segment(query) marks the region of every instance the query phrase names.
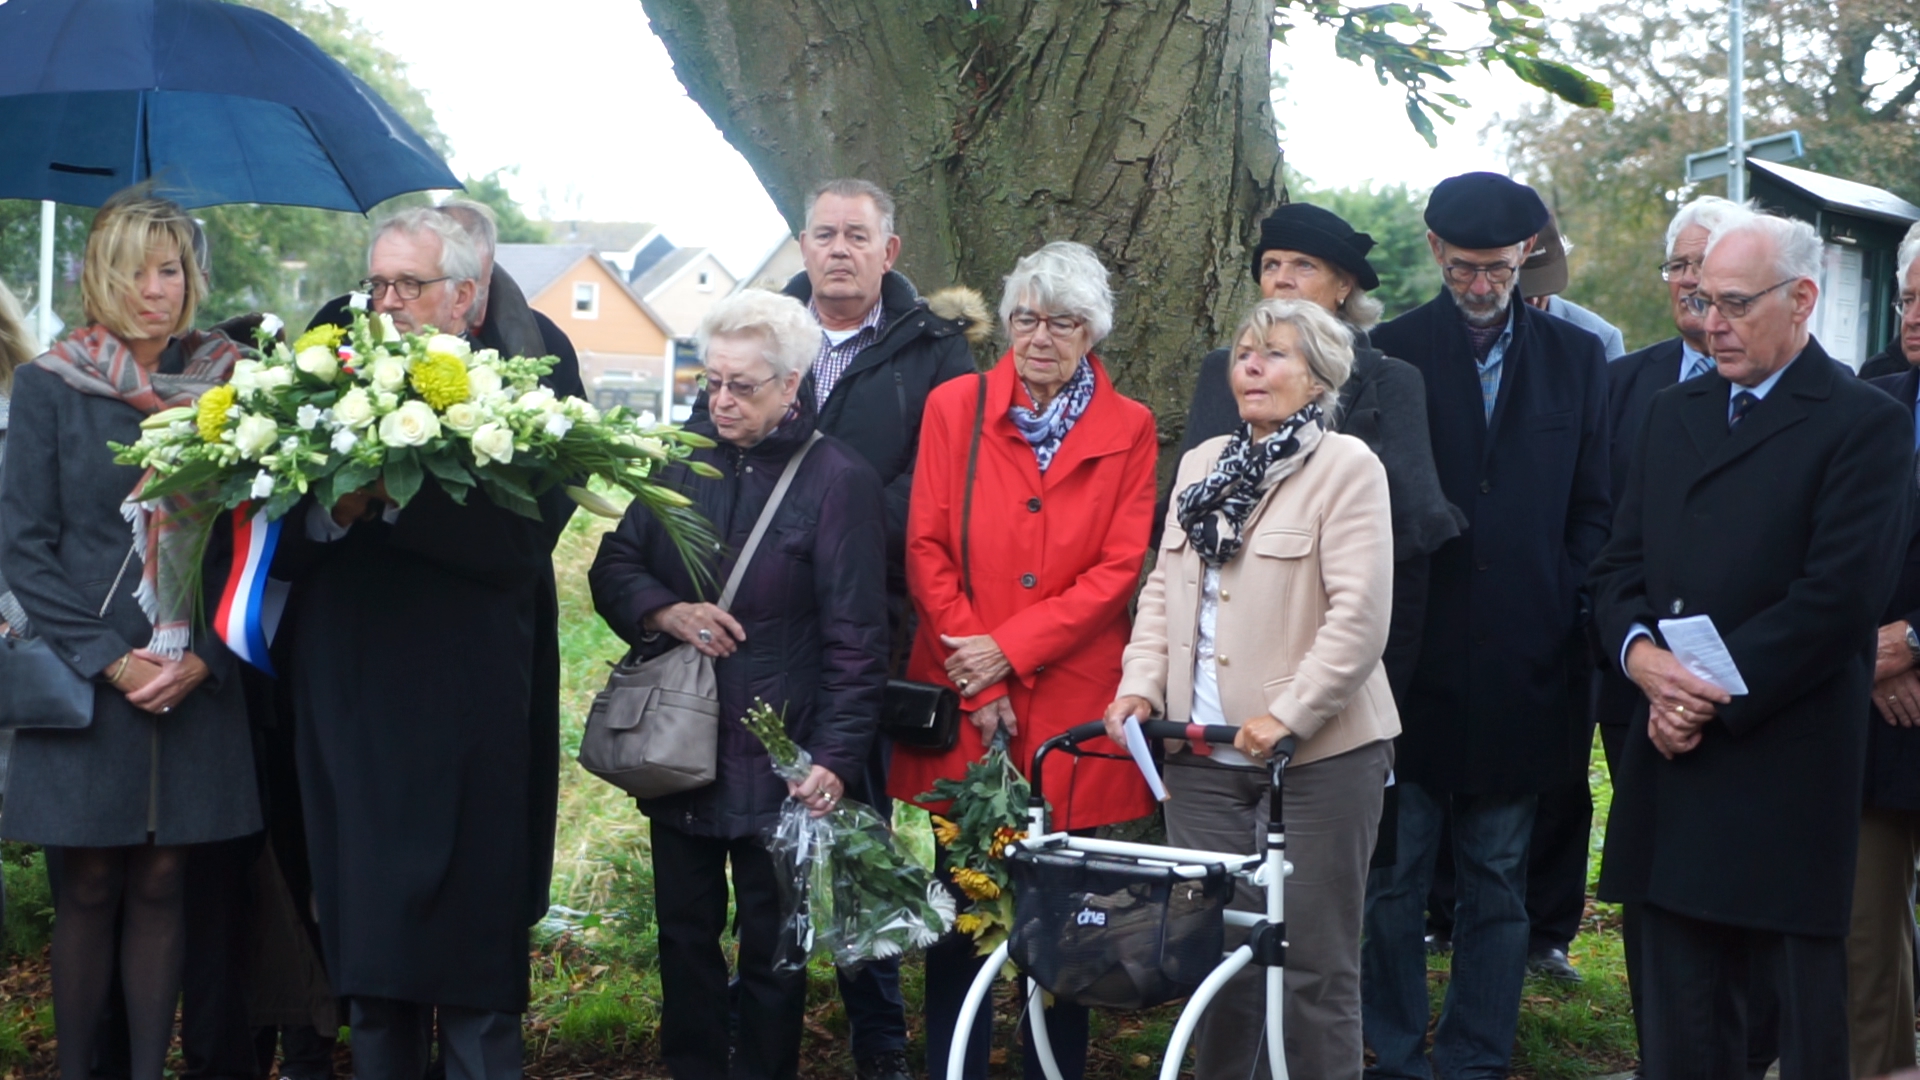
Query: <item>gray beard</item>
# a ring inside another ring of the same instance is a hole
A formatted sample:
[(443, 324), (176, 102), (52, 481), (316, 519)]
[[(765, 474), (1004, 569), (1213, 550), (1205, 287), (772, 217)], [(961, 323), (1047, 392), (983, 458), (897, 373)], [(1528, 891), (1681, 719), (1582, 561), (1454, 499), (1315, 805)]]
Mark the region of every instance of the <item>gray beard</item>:
[(1448, 291), (1464, 320), (1471, 326), (1483, 329), (1505, 321), (1513, 294), (1511, 289), (1499, 300), (1498, 304), (1490, 309), (1470, 309), (1460, 294), (1449, 287)]

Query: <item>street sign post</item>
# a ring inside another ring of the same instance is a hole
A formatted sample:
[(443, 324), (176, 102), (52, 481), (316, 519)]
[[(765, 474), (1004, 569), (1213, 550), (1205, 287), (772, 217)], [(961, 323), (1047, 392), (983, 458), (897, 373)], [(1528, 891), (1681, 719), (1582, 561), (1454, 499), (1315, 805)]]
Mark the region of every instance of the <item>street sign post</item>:
[[(1789, 131), (1745, 142), (1743, 158), (1780, 162), (1792, 161), (1804, 156), (1804, 145), (1801, 132)], [(1709, 179), (1730, 175), (1731, 152), (1730, 145), (1688, 155), (1685, 159), (1685, 180), (1690, 183), (1696, 183)]]

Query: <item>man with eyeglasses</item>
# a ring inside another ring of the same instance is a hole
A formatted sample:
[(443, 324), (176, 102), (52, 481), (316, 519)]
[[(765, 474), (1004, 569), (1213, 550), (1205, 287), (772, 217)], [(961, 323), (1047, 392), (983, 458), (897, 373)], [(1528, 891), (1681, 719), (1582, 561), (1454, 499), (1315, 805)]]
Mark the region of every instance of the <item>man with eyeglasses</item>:
[[(1445, 494), (1469, 519), (1467, 531), (1433, 552), (1423, 642), (1401, 710), (1404, 730), (1397, 743), (1398, 847), (1393, 865), (1374, 871), (1367, 898), (1364, 1026), (1377, 1060), (1370, 1077), (1504, 1077), (1509, 1067), (1525, 972), (1529, 928), (1525, 902), (1526, 861), (1537, 796), (1582, 762), (1586, 673), (1582, 582), (1586, 567), (1605, 540), (1608, 520), (1606, 374), (1601, 342), (1590, 333), (1519, 302), (1515, 274), (1550, 215), (1535, 191), (1496, 173), (1468, 173), (1437, 184), (1426, 211), (1430, 249), (1447, 283), (1436, 299), (1374, 331), (1374, 345), (1411, 363), (1423, 373), (1434, 457)], [(1457, 883), (1452, 973), (1429, 1064), (1422, 1049), (1429, 1021), (1423, 915), (1445, 812), (1451, 809)]]
[[(1710, 230), (1698, 291), (1681, 300), (1701, 320), (1717, 370), (1656, 394), (1643, 422), (1610, 539), (1590, 574), (1600, 645), (1645, 695), (1622, 748), (1600, 880), (1600, 899), (1639, 905), (1640, 1026), (1644, 1072), (1651, 1077), (1736, 1076), (1747, 1073), (1755, 1000), (1775, 1000), (1782, 1080), (1849, 1077), (1846, 949), (1860, 821), (1868, 703), (1875, 671), (1875, 634), (1908, 541), (1915, 463), (1911, 411), (1832, 362), (1808, 330), (1819, 292), (1822, 239), (1804, 222), (1737, 212)], [(1737, 695), (1692, 673), (1667, 647), (1668, 619), (1708, 617), (1744, 684)]]
[[(356, 1074), (363, 1077), (419, 1080), (428, 1068), (429, 1038), (437, 1026), (446, 1075), (458, 1080), (519, 1076), (522, 1053), (521, 1014), (527, 1005), (529, 928), (546, 910), (558, 769), (558, 645), (550, 552), (572, 506), (560, 490), (541, 498), (544, 521), (534, 521), (495, 506), (476, 490), (457, 505), (431, 477), (405, 509), (394, 508), (376, 491), (352, 492), (327, 513), (313, 506), (299, 528), (284, 529), (278, 569), (295, 576), (282, 631), (292, 639), (283, 679), (290, 684), (301, 791), (324, 954), (333, 990), (350, 1004)], [(488, 276), (483, 242), (440, 207), (404, 209), (375, 226), (364, 287), (374, 312), (388, 315), (403, 332), (433, 329), (492, 345), (477, 331), (479, 283)], [(343, 322), (348, 312), (336, 302), (315, 321)]]
[[(1917, 1064), (1910, 1012), (1915, 999), (1913, 890), (1920, 847), (1920, 514), (1916, 514), (1893, 596), (1882, 614), (1875, 663), (1872, 711), (1867, 716), (1867, 769), (1848, 942), (1848, 1005), (1851, 1058), (1855, 1076), (1874, 1076), (1911, 1069)], [(1902, 360), (1901, 372), (1869, 380), (1909, 411), (1920, 405), (1920, 284), (1920, 224), (1910, 228), (1897, 252), (1899, 334), (1890, 350)]]
[[(913, 637), (904, 561), (907, 511), (926, 396), (938, 384), (976, 371), (967, 335), (992, 332), (981, 298), (965, 289), (950, 289), (923, 299), (904, 275), (894, 270), (902, 242), (894, 230), (896, 203), (884, 189), (864, 179), (837, 179), (821, 184), (809, 195), (805, 222), (799, 238), (804, 267), (782, 290), (805, 305), (822, 330), (820, 353), (802, 385), (797, 405), (817, 412), (817, 430), (846, 442), (873, 466), (885, 486), (888, 600), (893, 673), (902, 675)], [(868, 962), (856, 974), (837, 973), (839, 988), (847, 1011), (857, 1080), (908, 1080), (905, 1015), (897, 959)], [(847, 796), (891, 817), (891, 800), (885, 795), (889, 741), (876, 736), (863, 782), (849, 786)], [(708, 411), (704, 390), (692, 408), (696, 417)]]

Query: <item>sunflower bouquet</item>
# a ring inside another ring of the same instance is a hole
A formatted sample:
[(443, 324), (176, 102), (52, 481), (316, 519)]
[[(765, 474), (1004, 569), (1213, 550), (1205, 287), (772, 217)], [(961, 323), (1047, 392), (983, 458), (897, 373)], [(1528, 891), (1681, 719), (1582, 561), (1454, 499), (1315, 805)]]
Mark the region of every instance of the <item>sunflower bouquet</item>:
[[(641, 424), (620, 407), (602, 412), (583, 399), (557, 396), (539, 383), (553, 369), (555, 358), (504, 357), (444, 333), (399, 333), (388, 316), (355, 311), (351, 327), (315, 326), (289, 344), (276, 339), (279, 319), (262, 326), (257, 350), (235, 364), (230, 381), (205, 392), (196, 404), (159, 412), (143, 422), (141, 438), (132, 445), (112, 444), (118, 462), (149, 470), (136, 496), (144, 501), (179, 495), (233, 510), (248, 504), (275, 521), (311, 492), (329, 510), (344, 495), (379, 484), (386, 499), (404, 508), (430, 476), (458, 503), (477, 487), (501, 507), (538, 519), (538, 496), (561, 484), (587, 510), (618, 517), (619, 510), (584, 487), (590, 477), (630, 493), (663, 521), (684, 556), (712, 541), (711, 530), (683, 494), (656, 481), (659, 470), (712, 442), (671, 424)], [(697, 461), (689, 466), (703, 475), (718, 475)]]
[(965, 908), (956, 916), (954, 928), (974, 936), (978, 955), (989, 955), (1009, 935), (1015, 915), (1009, 876), (1004, 859), (1009, 846), (1026, 837), (1030, 785), (1009, 759), (1007, 734), (1003, 727), (992, 740), (986, 754), (968, 766), (960, 780), (940, 779), (917, 802), (948, 802), (947, 815), (931, 815), (935, 840), (944, 849), (952, 885), (966, 900)]
[[(801, 969), (812, 952), (828, 956), (842, 968), (854, 968), (867, 961), (887, 958), (937, 941), (952, 923), (954, 903), (925, 867), (915, 862), (895, 843), (891, 829), (870, 807), (843, 799), (828, 813), (816, 819), (801, 801), (789, 797), (765, 842), (775, 861), (782, 894), (783, 922), (778, 970)], [(812, 767), (810, 756), (787, 736), (782, 715), (758, 698), (742, 722), (768, 750), (776, 774), (788, 781), (803, 782)]]

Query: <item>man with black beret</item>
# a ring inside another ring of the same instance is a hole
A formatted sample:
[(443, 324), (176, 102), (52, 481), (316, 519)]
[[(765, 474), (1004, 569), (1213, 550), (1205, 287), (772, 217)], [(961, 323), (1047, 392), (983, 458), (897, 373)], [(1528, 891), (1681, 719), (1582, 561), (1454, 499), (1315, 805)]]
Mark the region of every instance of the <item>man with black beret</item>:
[[(1469, 173), (1438, 184), (1426, 210), (1429, 246), (1446, 282), (1436, 299), (1373, 332), (1376, 346), (1411, 363), (1424, 377), (1433, 454), (1445, 496), (1467, 516), (1467, 530), (1432, 553), (1422, 644), (1400, 704), (1403, 725), (1396, 760), (1399, 796), (1396, 861), (1374, 873), (1366, 905), (1365, 1033), (1378, 1058), (1370, 1077), (1505, 1077), (1510, 1062), (1527, 954), (1526, 861), (1537, 795), (1585, 758), (1582, 713), (1587, 684), (1585, 570), (1606, 540), (1610, 517), (1605, 359), (1596, 336), (1520, 302), (1516, 274), (1550, 215), (1534, 190), (1495, 173)], [(1448, 1000), (1434, 1035), (1432, 1068), (1422, 1052), (1429, 1018), (1422, 916), (1438, 845), (1440, 821), (1450, 809), (1458, 888)]]

